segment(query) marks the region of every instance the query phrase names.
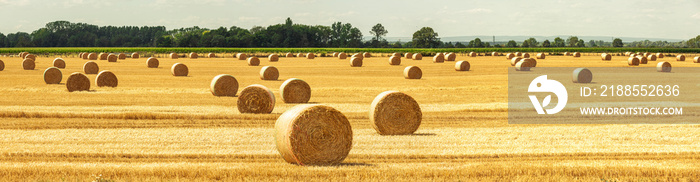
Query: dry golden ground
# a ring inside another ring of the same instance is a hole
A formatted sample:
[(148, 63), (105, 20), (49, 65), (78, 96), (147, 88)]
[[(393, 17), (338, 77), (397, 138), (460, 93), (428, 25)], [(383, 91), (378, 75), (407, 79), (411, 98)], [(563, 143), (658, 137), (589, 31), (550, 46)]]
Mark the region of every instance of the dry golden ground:
[[(117, 88), (95, 87), (95, 75), (88, 75), (92, 84), (90, 92), (67, 92), (64, 85), (48, 85), (43, 82), (41, 72), (52, 64), (53, 57), (38, 57), (34, 71), (22, 70), (20, 58), (3, 57), (6, 67), (0, 76), (0, 181), (90, 181), (101, 175), (103, 179), (135, 181), (283, 180), (323, 181), (332, 180), (438, 180), (461, 181), (484, 180), (588, 181), (615, 180), (621, 181), (672, 180), (696, 180), (700, 178), (700, 125), (507, 125), (507, 68), (511, 64), (503, 57), (468, 57), (459, 54), (457, 60), (468, 60), (471, 65), (471, 72), (454, 72), (454, 62), (434, 63), (428, 58), (421, 61), (403, 59), (401, 66), (389, 66), (387, 57), (365, 58), (363, 67), (350, 67), (347, 60), (319, 57), (312, 60), (301, 58), (280, 58), (278, 62), (268, 62), (267, 58), (261, 58), (261, 66), (247, 66), (247, 62), (230, 58), (160, 59), (160, 68), (146, 68), (146, 58), (119, 60), (115, 63), (97, 60), (101, 70), (111, 70), (120, 80)], [(342, 166), (304, 167), (285, 163), (275, 149), (273, 137), (274, 122), (280, 114), (296, 105), (283, 103), (279, 95), (279, 86), (288, 78), (304, 79), (312, 88), (311, 102), (332, 106), (347, 115), (355, 132), (353, 148)], [(414, 136), (380, 136), (371, 128), (367, 112), (374, 97), (385, 90), (399, 90), (412, 96), (421, 104), (424, 114), (423, 124)], [(236, 108), (236, 97), (214, 97), (208, 90), (211, 79), (220, 73), (235, 76), (241, 88), (253, 84), (263, 84), (276, 94), (277, 103), (272, 115), (239, 114)], [(552, 56), (538, 62), (538, 67), (627, 67), (626, 56), (614, 56), (612, 61), (602, 62), (597, 54), (579, 58)], [(259, 78), (260, 67), (274, 65), (281, 72), (278, 81), (264, 81)], [(74, 72), (81, 72), (84, 59), (64, 58), (67, 65), (62, 71), (65, 77)], [(405, 66), (419, 66), (423, 71), (423, 80), (404, 80), (402, 73)], [(188, 65), (190, 73), (187, 77), (173, 77), (169, 69), (176, 61)], [(692, 61), (676, 62), (672, 56), (660, 60), (669, 61), (676, 67), (698, 67)], [(655, 61), (641, 67), (656, 67)]]

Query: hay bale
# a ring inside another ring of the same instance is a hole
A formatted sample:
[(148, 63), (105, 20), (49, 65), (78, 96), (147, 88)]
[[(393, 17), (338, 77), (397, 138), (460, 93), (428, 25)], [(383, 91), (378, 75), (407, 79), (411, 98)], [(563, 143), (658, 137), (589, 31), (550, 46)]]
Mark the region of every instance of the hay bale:
[(529, 61), (519, 61), (515, 66), (515, 70), (518, 71), (530, 71), (530, 68), (533, 66), (529, 65), (532, 63)]
[(629, 56), (633, 53), (629, 52), (625, 52), (624, 54), (625, 56)]
[(86, 60), (89, 59), (89, 53), (83, 53), (81, 58)]
[(333, 165), (341, 163), (348, 155), (352, 147), (353, 134), (351, 126), (347, 118), (339, 111), (331, 107), (322, 105), (300, 105), (290, 109), (281, 115), (277, 120), (275, 124), (275, 135), (274, 135), (276, 147), (284, 160), (289, 163), (301, 165)]
[(662, 59), (660, 58), (664, 58), (664, 55), (661, 53), (656, 53), (657, 58)]
[(105, 53), (100, 53), (98, 56), (100, 61), (101, 60), (107, 60), (108, 59), (108, 55), (110, 55)]
[(470, 63), (467, 61), (459, 61), (457, 62), (456, 62), (455, 66), (455, 70), (458, 71), (469, 71), (470, 69)]
[(295, 56), (291, 53), (287, 53), (286, 52), (285, 57), (290, 58)]
[(364, 56), (363, 55), (359, 53), (356, 53), (354, 54), (350, 57), (364, 58)]
[(644, 54), (643, 52), (643, 57), (647, 57), (651, 54), (649, 52), (645, 52)]
[(524, 58), (520, 61), (525, 62), (530, 62), (527, 64), (531, 67), (536, 67), (537, 63), (537, 61), (535, 59), (531, 58)]
[(353, 67), (362, 67), (363, 63), (363, 58), (359, 57), (351, 57), (350, 62), (350, 66)]
[(530, 58), (530, 54), (528, 53), (522, 53), (522, 57), (525, 58)]
[(173, 76), (187, 76), (189, 72), (188, 69), (188, 68), (185, 64), (179, 63), (175, 63), (171, 68), (171, 72)]
[(259, 58), (258, 58), (254, 56), (253, 57), (249, 57), (247, 60), (248, 65), (251, 66), (259, 66), (260, 62)]
[(244, 53), (240, 53), (236, 54), (236, 57), (240, 60), (246, 60), (248, 59), (248, 55)]
[(337, 57), (338, 56), (338, 52), (333, 52), (332, 55), (332, 57)]
[(373, 56), (369, 53), (367, 52), (366, 52), (365, 51), (362, 55), (364, 56), (362, 57), (369, 58)]
[(585, 68), (578, 68), (574, 70), (573, 73), (572, 79), (573, 83), (591, 83), (593, 76), (592, 78), (592, 73), (589, 69)]
[(80, 91), (88, 91), (90, 87), (90, 81), (86, 75), (82, 73), (76, 72), (70, 75), (67, 79), (66, 84), (67, 89), (69, 92)]
[(115, 74), (112, 72), (108, 70), (102, 70), (96, 77), (96, 78), (95, 82), (98, 87), (117, 87), (118, 85), (118, 80)]
[(97, 60), (98, 59), (98, 55), (95, 53), (89, 53), (88, 56), (88, 60)]
[(700, 63), (700, 56), (696, 56), (695, 58), (694, 56), (694, 63)]
[(637, 57), (638, 55), (634, 53), (630, 54), (630, 57)]
[(665, 61), (663, 62), (659, 62), (657, 65), (657, 71), (660, 72), (671, 72), (672, 68), (671, 64), (669, 62), (665, 62)]
[(514, 66), (523, 59), (519, 57), (513, 57), (511, 60), (511, 65)]
[(97, 74), (99, 72), (99, 68), (98, 64), (92, 61), (89, 61), (84, 64), (83, 69), (85, 74)]
[(657, 56), (653, 54), (649, 54), (647, 57), (648, 60), (651, 61), (656, 61), (657, 60)]
[(401, 58), (397, 56), (393, 56), (389, 58), (389, 64), (392, 65), (400, 65), (401, 63)]
[(5, 67), (5, 66), (4, 62), (0, 60), (0, 71), (3, 71)]
[(277, 68), (273, 66), (264, 66), (260, 71), (260, 76), (261, 80), (278, 80), (279, 76), (279, 72)]
[(304, 81), (296, 78), (292, 78), (287, 80), (281, 85), (280, 89), (280, 93), (282, 100), (286, 103), (307, 103), (310, 99), (311, 94), (311, 90), (309, 84)]
[(347, 54), (343, 52), (339, 53), (338, 53), (337, 57), (340, 59), (347, 59)]
[(36, 60), (36, 55), (31, 54), (27, 54), (24, 58), (25, 59), (29, 59)]
[(581, 57), (581, 53), (577, 52), (574, 52), (573, 55), (573, 57)]
[(637, 56), (638, 60), (639, 58), (640, 64), (647, 64), (648, 60), (646, 57), (641, 56)]
[(422, 60), (422, 56), (423, 57), (421, 53), (416, 53), (414, 54), (413, 55), (413, 60)]
[(189, 58), (192, 59), (197, 59), (198, 58), (198, 54), (196, 52), (192, 52), (189, 54)]
[(681, 54), (677, 56), (676, 57), (676, 61), (685, 61), (685, 57), (686, 59), (685, 55)]
[(381, 135), (406, 135), (413, 134), (420, 126), (422, 118), (422, 112), (419, 104), (410, 96), (404, 93), (396, 91), (385, 91), (378, 95), (372, 102), (369, 114), (370, 121), (377, 132)]
[(413, 54), (411, 53), (404, 53), (404, 57), (407, 59), (412, 59), (413, 58)]
[(405, 68), (403, 73), (405, 79), (421, 79), (422, 77), (422, 71), (419, 67), (415, 66), (409, 66)]
[(215, 96), (225, 96), (234, 97), (236, 94), (238, 90), (239, 85), (235, 77), (232, 76), (227, 74), (220, 74), (213, 78), (213, 79), (210, 85), (210, 89), (211, 93)]
[(27, 58), (23, 60), (22, 65), (23, 69), (26, 70), (34, 70), (35, 68), (35, 63), (34, 59), (28, 58)]
[(216, 54), (214, 53), (208, 53), (207, 56), (209, 58), (216, 58)]
[(520, 57), (522, 56), (522, 53), (518, 52), (515, 52), (515, 56)]
[(80, 52), (78, 56), (80, 58), (82, 58), (84, 53), (85, 52)]
[(475, 57), (478, 55), (474, 52), (471, 52), (467, 54), (469, 55), (467, 56), (471, 57)]
[(604, 53), (602, 54), (601, 55), (601, 59), (604, 61), (610, 61), (612, 57), (610, 54)]
[(491, 56), (499, 56), (501, 55), (497, 52), (493, 52), (492, 51)]
[(268, 57), (269, 62), (277, 62), (279, 60), (279, 56), (276, 54), (270, 54)]
[(507, 60), (511, 60), (512, 58), (516, 57), (515, 54), (511, 53), (507, 53), (509, 54), (506, 54), (506, 58)]
[(159, 60), (157, 58), (153, 57), (149, 57), (147, 60), (147, 67), (150, 68), (158, 68), (159, 66)]
[(546, 58), (546, 54), (544, 53), (538, 53), (536, 56), (537, 59), (545, 59)]
[(302, 53), (298, 53), (297, 52), (296, 57), (302, 58), (300, 57), (304, 57), (306, 56)]
[(308, 53), (307, 55), (306, 53), (306, 58), (309, 59), (314, 59), (315, 58), (315, 54), (313, 53)]
[(56, 67), (50, 67), (46, 69), (43, 74), (44, 80), (46, 84), (58, 84), (61, 82), (62, 78), (62, 72)]
[(399, 53), (393, 53), (392, 56), (395, 57), (401, 57), (403, 56)]
[(274, 95), (271, 90), (264, 86), (256, 84), (245, 87), (243, 90), (242, 90), (238, 98), (237, 103), (238, 110), (242, 113), (270, 113), (273, 111), (275, 104), (275, 99)]
[(447, 55), (446, 53), (445, 60), (446, 61), (455, 61), (456, 59), (456, 54), (454, 53), (448, 53)]
[(27, 54), (30, 54), (27, 52), (21, 52), (17, 55), (21, 58), (24, 59)]
[(179, 57), (180, 56), (176, 53), (170, 53), (169, 56), (170, 59), (178, 59)]
[(640, 62), (639, 58), (635, 57), (631, 57), (629, 58), (628, 59), (628, 65), (631, 66), (637, 66), (641, 63)]
[(564, 52), (563, 55), (566, 56), (570, 56), (570, 53), (568, 52)]
[(118, 55), (118, 59), (122, 60), (126, 59), (126, 54), (123, 53), (119, 53)]
[(141, 57), (140, 56), (138, 52), (135, 52), (131, 54), (131, 58), (133, 59), (137, 59)]
[(118, 56), (114, 54), (109, 54), (108, 57), (108, 62), (117, 62)]
[(63, 69), (67, 66), (66, 65), (65, 61), (61, 58), (55, 58), (53, 62), (53, 66), (59, 68)]
[(444, 57), (443, 53), (437, 53), (433, 58), (433, 63), (443, 63), (444, 61)]

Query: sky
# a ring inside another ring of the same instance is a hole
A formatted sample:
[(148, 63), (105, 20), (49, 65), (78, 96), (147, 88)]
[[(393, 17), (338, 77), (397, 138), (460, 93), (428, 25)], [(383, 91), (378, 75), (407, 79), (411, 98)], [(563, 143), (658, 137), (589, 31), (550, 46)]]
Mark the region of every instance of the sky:
[(330, 26), (334, 22), (350, 23), (361, 30), (367, 37), (372, 26), (380, 22), (388, 31), (387, 37), (411, 37), (413, 33), (423, 27), (432, 27), (441, 37), (460, 36), (552, 36), (557, 35), (635, 37), (678, 39), (687, 39), (700, 35), (700, 0), (565, 0), (434, 0), (430, 1), (414, 0), (197, 0), (0, 0), (0, 32), (6, 34), (20, 31), (30, 33), (34, 30), (44, 27), (46, 23), (59, 20), (88, 23), (100, 26), (165, 26), (168, 30), (177, 28), (197, 26), (205, 28), (212, 28), (236, 26), (249, 29), (255, 26), (264, 26), (283, 23), (288, 16), (297, 24), (318, 25)]

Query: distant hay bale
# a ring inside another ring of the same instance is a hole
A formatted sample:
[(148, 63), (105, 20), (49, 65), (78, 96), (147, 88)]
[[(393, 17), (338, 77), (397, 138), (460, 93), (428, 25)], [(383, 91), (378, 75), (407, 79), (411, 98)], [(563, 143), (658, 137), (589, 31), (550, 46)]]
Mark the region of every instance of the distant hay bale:
[(337, 57), (340, 59), (347, 59), (347, 54), (343, 52), (342, 52), (340, 53), (339, 53)]
[(571, 56), (571, 53), (567, 52), (564, 52), (563, 55), (566, 56)]
[(649, 52), (645, 52), (644, 54), (643, 52), (643, 57), (647, 57), (651, 54)]
[(514, 66), (523, 59), (519, 57), (513, 57), (511, 60), (511, 65)]
[(350, 57), (364, 58), (364, 56), (363, 55), (359, 53), (356, 53), (354, 54)]
[(378, 95), (373, 101), (371, 105), (369, 115), (370, 121), (377, 132), (381, 135), (406, 135), (413, 134), (420, 126), (422, 119), (422, 112), (419, 104), (410, 96), (404, 93), (396, 91), (385, 91)]
[(632, 53), (628, 56), (633, 57), (637, 57), (638, 55), (639, 54)]
[(657, 65), (657, 71), (660, 72), (671, 72), (672, 68), (671, 64), (669, 62), (665, 62), (665, 61), (663, 62), (659, 62)]
[(78, 56), (80, 58), (82, 58), (84, 53), (85, 52), (80, 52)]
[(471, 52), (467, 55), (470, 57), (476, 57), (477, 55), (477, 53), (473, 52)]
[(507, 53), (509, 54), (506, 54), (506, 58), (507, 60), (511, 60), (512, 58), (516, 57), (515, 54), (511, 53)]
[(108, 62), (117, 62), (118, 56), (114, 54), (109, 54), (108, 57)]
[(314, 59), (315, 58), (315, 54), (313, 53), (308, 53), (307, 55), (306, 53), (306, 58), (309, 59)]
[(179, 57), (180, 56), (176, 53), (170, 53), (169, 56), (170, 59), (178, 59)]
[(287, 53), (286, 52), (285, 57), (290, 58), (295, 56), (291, 53)]
[(118, 80), (115, 74), (112, 72), (108, 70), (102, 70), (96, 77), (95, 82), (98, 87), (117, 87), (118, 85)]
[(88, 60), (97, 60), (98, 59), (98, 55), (95, 53), (89, 53), (88, 56)]
[(67, 79), (66, 84), (67, 89), (69, 92), (80, 91), (88, 91), (90, 88), (90, 81), (86, 75), (82, 73), (76, 72), (70, 75)]
[(528, 53), (522, 53), (522, 57), (525, 58), (530, 58), (530, 54)]
[(694, 56), (694, 63), (700, 63), (700, 56), (696, 56), (695, 58)]
[(631, 52), (625, 52), (624, 54), (625, 56), (629, 56), (633, 53)]
[(27, 56), (26, 55), (30, 54), (27, 52), (20, 52), (18, 56), (23, 59)]
[(601, 55), (601, 59), (604, 61), (610, 61), (612, 57), (610, 54), (604, 53), (602, 54)]
[(546, 54), (544, 53), (538, 53), (536, 56), (537, 59), (545, 59), (546, 58)]
[(138, 52), (135, 52), (131, 54), (131, 58), (133, 59), (137, 59), (141, 57), (140, 56)]
[(277, 120), (275, 124), (275, 143), (278, 151), (286, 162), (301, 165), (335, 165), (341, 163), (348, 155), (352, 147), (353, 133), (350, 122), (340, 111), (328, 106), (315, 105), (302, 105), (296, 106), (285, 112)]
[(107, 60), (108, 59), (108, 55), (110, 54), (105, 53), (100, 53), (98, 56), (100, 61), (101, 60)]
[(520, 57), (522, 56), (522, 53), (518, 52), (515, 52), (515, 56)]
[(657, 60), (657, 56), (653, 54), (649, 54), (647, 57), (648, 60), (651, 61), (656, 61)]
[(337, 57), (338, 56), (338, 52), (333, 52), (332, 57)]
[(526, 61), (519, 61), (515, 66), (515, 70), (518, 71), (530, 71), (530, 68), (533, 67), (529, 64), (532, 62)]
[(467, 61), (459, 61), (457, 62), (456, 62), (455, 66), (455, 70), (458, 71), (469, 71), (470, 69), (470, 63)]
[(235, 77), (232, 76), (227, 74), (220, 74), (213, 78), (213, 79), (210, 85), (210, 90), (213, 95), (221, 97), (222, 96), (227, 96), (232, 97), (236, 95), (238, 90), (239, 85)]
[(189, 54), (189, 58), (192, 59), (197, 59), (198, 58), (198, 54), (196, 52), (192, 52)]
[(126, 60), (126, 54), (122, 53), (119, 53), (118, 55), (118, 59), (124, 60), (125, 58)]
[(446, 61), (455, 61), (456, 59), (456, 54), (454, 53), (448, 53), (447, 55), (446, 53), (445, 60)]
[(67, 66), (66, 65), (65, 61), (61, 58), (55, 58), (53, 62), (53, 66), (59, 68), (63, 69)]
[(530, 62), (527, 64), (531, 67), (536, 67), (537, 63), (537, 60), (536, 60), (532, 58), (524, 58), (520, 61), (523, 62)]
[(85, 52), (87, 53), (83, 53), (81, 57), (83, 59), (87, 59), (85, 60), (89, 59), (89, 53)]
[(405, 68), (403, 73), (405, 79), (421, 79), (422, 77), (422, 71), (419, 67), (415, 66), (409, 66)]
[(25, 59), (29, 59), (36, 60), (36, 55), (32, 54), (28, 54), (23, 58)]
[(147, 67), (150, 68), (158, 68), (159, 66), (159, 60), (157, 58), (153, 57), (149, 57), (147, 60)]
[(296, 57), (302, 58), (300, 57), (304, 57), (306, 56), (302, 53), (298, 53), (297, 52)]
[(189, 72), (188, 68), (185, 64), (179, 63), (175, 63), (171, 68), (171, 72), (173, 76), (187, 76)]
[(392, 65), (400, 65), (401, 63), (401, 58), (397, 56), (393, 56), (389, 58), (389, 64)]
[(85, 74), (97, 74), (99, 72), (99, 68), (98, 64), (92, 61), (89, 61), (84, 64), (83, 69)]
[(421, 53), (416, 53), (414, 54), (413, 55), (413, 60), (422, 60), (422, 56), (423, 57)]
[(660, 58), (664, 58), (664, 55), (661, 53), (656, 53), (657, 58), (662, 59)]
[(592, 73), (589, 69), (585, 68), (578, 68), (574, 70), (573, 73), (572, 79), (573, 83), (591, 83), (592, 79), (593, 78)]
[(26, 70), (34, 70), (35, 68), (35, 63), (34, 59), (28, 58), (27, 58), (23, 60), (22, 65), (23, 69)]
[(280, 93), (282, 100), (286, 103), (306, 103), (310, 100), (311, 94), (311, 89), (308, 83), (300, 79), (292, 78), (287, 80), (281, 85), (280, 89)]
[(5, 66), (4, 62), (0, 60), (0, 71), (3, 71), (5, 67)]
[(353, 67), (362, 67), (363, 63), (363, 58), (359, 57), (351, 57), (350, 62), (350, 66)]
[(444, 61), (444, 57), (443, 53), (437, 53), (433, 58), (433, 63), (443, 63)]
[(493, 52), (492, 51), (491, 56), (499, 56), (501, 55), (497, 52)]
[(629, 57), (628, 60), (628, 65), (631, 66), (637, 66), (641, 63), (640, 62), (639, 58), (635, 57)]
[(62, 78), (62, 72), (56, 67), (50, 67), (46, 69), (43, 74), (44, 80), (46, 84), (58, 84), (61, 82)]
[(401, 57), (403, 56), (399, 53), (393, 53), (392, 56), (397, 57)]
[(681, 54), (676, 56), (676, 61), (685, 61), (686, 58), (685, 55)]
[(362, 54), (364, 56), (362, 57), (369, 58), (373, 56), (368, 52), (365, 52)]
[(277, 62), (279, 60), (279, 56), (276, 54), (270, 54), (268, 57), (269, 62)]
[(581, 57), (581, 53), (577, 52), (574, 52), (573, 55), (573, 57)]
[(208, 53), (207, 56), (209, 58), (216, 58), (216, 54), (214, 53)]
[(637, 56), (638, 60), (639, 58), (639, 63), (642, 64), (647, 64), (648, 60), (647, 58), (640, 55), (641, 56)]
[(249, 57), (247, 60), (248, 65), (251, 66), (259, 66), (260, 62), (259, 58), (258, 58), (254, 56), (253, 57)]
[(261, 69), (260, 74), (260, 76), (261, 80), (278, 80), (279, 74), (279, 72), (277, 68), (273, 66), (265, 66)]
[(275, 104), (275, 99), (274, 95), (271, 90), (266, 87), (262, 85), (255, 84), (246, 87), (243, 89), (238, 97), (237, 104), (238, 110), (242, 113), (270, 113), (273, 111)]
[(413, 54), (411, 53), (404, 53), (404, 57), (407, 59), (412, 59), (413, 58)]

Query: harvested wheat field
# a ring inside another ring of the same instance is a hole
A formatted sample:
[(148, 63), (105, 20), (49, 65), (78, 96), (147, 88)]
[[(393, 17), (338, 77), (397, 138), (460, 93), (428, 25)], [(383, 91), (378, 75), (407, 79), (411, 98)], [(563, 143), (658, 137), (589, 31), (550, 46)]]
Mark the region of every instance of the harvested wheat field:
[[(280, 57), (278, 62), (260, 61), (260, 66), (249, 66), (247, 61), (229, 57), (186, 59), (157, 58), (161, 65), (186, 64), (189, 70), (187, 76), (173, 77), (168, 66), (149, 68), (143, 65), (148, 57), (120, 60), (116, 62), (97, 60), (100, 70), (109, 70), (118, 75), (118, 87), (91, 86), (89, 91), (68, 92), (65, 84), (47, 84), (42, 80), (44, 68), (53, 67), (55, 57), (37, 56), (36, 69), (24, 71), (20, 57), (2, 57), (6, 67), (0, 73), (0, 148), (0, 181), (91, 181), (97, 179), (124, 181), (288, 181), (527, 181), (654, 181), (658, 180), (689, 181), (700, 179), (700, 125), (633, 124), (597, 125), (510, 125), (507, 120), (508, 81), (507, 70), (512, 68), (510, 61), (503, 56), (483, 56), (471, 57), (459, 52), (455, 60), (469, 61), (469, 71), (455, 71), (455, 64), (433, 63), (432, 59), (403, 58), (399, 67), (387, 64), (388, 54), (372, 53), (372, 57), (364, 57), (362, 67), (348, 67), (348, 60), (331, 57)], [(336, 165), (308, 166), (285, 161), (276, 147), (275, 123), (283, 113), (300, 104), (284, 103), (279, 87), (289, 78), (303, 79), (312, 89), (309, 104), (323, 104), (339, 111), (350, 121), (352, 146), (344, 160)], [(419, 128), (409, 135), (381, 135), (375, 130), (369, 114), (373, 100), (384, 91), (399, 91), (413, 98), (419, 104), (422, 115)], [(261, 84), (272, 91), (276, 100), (271, 114), (241, 114), (237, 107), (238, 97), (245, 86)], [(611, 61), (601, 61), (601, 55), (585, 53), (580, 57), (548, 55), (546, 60), (538, 60), (537, 67), (628, 67), (628, 56), (613, 56)], [(211, 91), (212, 79), (221, 74), (229, 74), (238, 81), (237, 97), (214, 96)], [(82, 72), (86, 60), (76, 56), (63, 56), (66, 68), (60, 70), (64, 78), (75, 72)], [(675, 56), (667, 56), (649, 64), (634, 67), (656, 67), (656, 62), (669, 61), (675, 68), (700, 66), (692, 61), (678, 62)], [(261, 66), (274, 66), (282, 73), (277, 80), (260, 80)], [(418, 66), (422, 72), (421, 79), (405, 79), (403, 73), (406, 66)], [(91, 83), (95, 83), (96, 74), (86, 74)]]

